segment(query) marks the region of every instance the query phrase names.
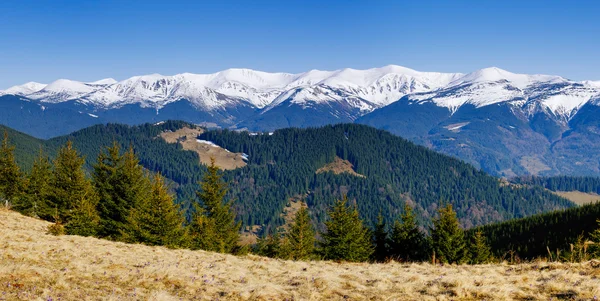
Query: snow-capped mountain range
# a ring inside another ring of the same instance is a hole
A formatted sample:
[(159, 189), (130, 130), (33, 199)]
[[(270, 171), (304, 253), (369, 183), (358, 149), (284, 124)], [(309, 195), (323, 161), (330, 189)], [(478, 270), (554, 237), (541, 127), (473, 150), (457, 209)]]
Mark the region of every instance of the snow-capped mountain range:
[[(352, 99), (348, 106), (357, 108), (364, 114), (394, 102), (407, 95), (414, 101), (430, 101), (441, 107), (446, 107), (454, 111), (463, 104), (472, 104), (479, 107), (506, 101), (534, 102), (548, 109), (555, 114), (567, 117), (584, 104), (600, 93), (600, 81), (571, 81), (559, 76), (515, 74), (495, 67), (478, 70), (469, 74), (453, 73), (420, 72), (404, 67), (391, 65), (386, 67), (363, 70), (347, 69), (332, 71), (313, 70), (299, 74), (262, 72), (248, 69), (230, 69), (211, 74), (196, 74), (186, 73), (169, 76), (154, 74), (134, 77), (121, 81), (106, 79), (88, 83), (64, 79), (59, 79), (47, 85), (33, 82), (0, 90), (0, 94), (16, 95), (46, 103), (58, 103), (72, 100), (103, 108), (118, 108), (124, 105), (138, 103), (143, 107), (161, 108), (170, 103), (184, 99), (203, 109), (210, 110), (230, 105), (237, 100), (245, 101), (257, 108), (267, 111), (287, 101), (293, 104), (308, 106), (313, 103), (337, 102)], [(563, 87), (556, 91), (557, 84)]]
[(559, 76), (516, 74), (494, 67), (478, 70), (467, 74), (453, 73), (420, 72), (404, 67), (391, 65), (367, 70), (344, 69), (332, 71), (313, 70), (298, 74), (261, 72), (247, 69), (230, 69), (211, 74), (143, 75), (119, 81), (110, 78), (92, 82), (84, 82), (62, 79), (46, 84), (31, 82), (0, 91), (0, 123), (38, 137), (48, 138), (69, 133), (99, 123), (124, 123), (129, 124), (154, 123), (170, 119), (223, 127), (256, 131), (270, 131), (287, 127), (306, 127), (347, 122), (361, 123), (384, 129), (444, 153), (458, 157), (494, 174), (508, 176), (524, 174), (600, 174), (600, 81), (573, 81)]

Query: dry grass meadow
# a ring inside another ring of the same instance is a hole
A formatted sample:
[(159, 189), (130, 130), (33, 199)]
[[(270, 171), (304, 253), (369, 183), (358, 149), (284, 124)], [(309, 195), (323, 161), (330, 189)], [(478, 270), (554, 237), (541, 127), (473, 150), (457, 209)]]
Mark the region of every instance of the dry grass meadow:
[(196, 137), (204, 132), (201, 127), (193, 128), (185, 127), (174, 132), (169, 132), (171, 131), (161, 133), (161, 137), (168, 143), (180, 143), (185, 150), (190, 150), (195, 152), (199, 155), (201, 164), (210, 165), (211, 158), (215, 158), (215, 165), (222, 169), (229, 170), (243, 167), (247, 165), (243, 158), (241, 153), (234, 153), (220, 147), (210, 146), (210, 145), (197, 142)]
[(269, 259), (251, 255), (238, 257), (200, 251), (178, 250), (127, 244), (75, 236), (53, 236), (45, 234), (48, 223), (0, 208), (0, 300), (279, 300), (593, 300), (600, 295), (600, 264), (594, 261), (577, 264), (546, 263), (542, 262), (517, 265), (504, 264), (468, 266), (388, 263), (384, 264), (357, 264), (326, 262), (298, 262)]

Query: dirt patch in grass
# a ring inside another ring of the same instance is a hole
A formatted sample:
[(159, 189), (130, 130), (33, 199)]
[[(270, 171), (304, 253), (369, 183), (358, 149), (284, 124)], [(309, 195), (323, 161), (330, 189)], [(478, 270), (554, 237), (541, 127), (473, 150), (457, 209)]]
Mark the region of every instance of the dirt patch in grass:
[(209, 165), (211, 156), (215, 158), (215, 163), (220, 169), (230, 170), (240, 168), (247, 165), (241, 153), (233, 153), (219, 146), (198, 140), (197, 137), (203, 133), (203, 129), (198, 127), (194, 128), (185, 127), (174, 132), (170, 131), (163, 132), (160, 136), (168, 143), (180, 143), (185, 150), (190, 150), (199, 154), (201, 164)]
[(333, 162), (327, 164), (316, 171), (317, 174), (325, 172), (332, 172), (336, 174), (347, 173), (348, 173), (355, 176), (362, 177), (366, 177), (363, 175), (359, 174), (354, 170), (354, 166), (349, 161), (341, 159), (342, 158), (336, 157), (335, 158)]

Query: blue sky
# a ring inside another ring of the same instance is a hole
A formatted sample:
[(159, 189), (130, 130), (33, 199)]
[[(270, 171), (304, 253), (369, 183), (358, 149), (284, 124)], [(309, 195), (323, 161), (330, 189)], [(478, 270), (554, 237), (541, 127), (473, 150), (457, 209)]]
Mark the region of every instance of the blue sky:
[(110, 77), (120, 80), (136, 75), (154, 73), (169, 75), (183, 72), (208, 73), (230, 68), (250, 68), (266, 71), (299, 72), (315, 69), (330, 70), (348, 67), (360, 69), (396, 64), (422, 71), (467, 72), (490, 66), (496, 66), (513, 72), (555, 74), (578, 80), (588, 79), (600, 80), (600, 22), (597, 14), (600, 8), (600, 1), (375, 1), (175, 1), (20, 1), (0, 0), (0, 89), (30, 81), (47, 83), (59, 78), (89, 81)]

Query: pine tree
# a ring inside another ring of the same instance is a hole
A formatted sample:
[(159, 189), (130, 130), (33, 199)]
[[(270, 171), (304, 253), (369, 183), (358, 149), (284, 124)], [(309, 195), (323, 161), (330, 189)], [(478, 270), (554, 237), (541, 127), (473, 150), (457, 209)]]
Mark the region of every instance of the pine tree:
[(8, 134), (6, 130), (4, 133), (4, 138), (0, 147), (0, 200), (4, 200), (4, 205), (8, 207), (17, 197), (20, 197), (24, 187), (23, 177), (19, 168), (15, 161), (14, 152), (15, 147), (9, 144)]
[(52, 166), (49, 159), (40, 147), (40, 151), (38, 156), (34, 161), (32, 169), (28, 177), (28, 183), (25, 194), (18, 210), (28, 215), (42, 218), (51, 221), (54, 209), (49, 206), (49, 197), (51, 193), (52, 171)]
[(347, 204), (347, 196), (340, 200), (336, 201), (329, 213), (329, 220), (325, 222), (326, 232), (322, 233), (321, 251), (324, 258), (330, 260), (342, 260), (354, 262), (367, 261), (374, 251), (371, 241), (371, 234), (368, 228), (364, 226), (363, 221), (360, 219), (358, 210), (356, 206), (350, 207)]
[(78, 155), (77, 151), (73, 148), (71, 140), (66, 145), (60, 149), (54, 162), (54, 166), (51, 185), (52, 191), (49, 197), (49, 207), (53, 208), (57, 211), (59, 219), (64, 223), (68, 223), (72, 212), (77, 206), (82, 199), (91, 196), (92, 190), (91, 183), (87, 180), (83, 169), (84, 159)]
[(89, 236), (93, 236), (97, 235), (99, 227), (100, 218), (96, 209), (96, 198), (92, 196), (85, 196), (77, 205), (73, 211), (69, 222), (65, 226), (66, 233), (70, 235)]
[(433, 227), (431, 230), (431, 237), (434, 251), (437, 261), (445, 263), (464, 263), (468, 258), (468, 250), (465, 239), (464, 232), (460, 227), (459, 222), (453, 209), (451, 204), (448, 205), (438, 210), (439, 217), (433, 221)]
[(478, 264), (489, 263), (491, 256), (491, 251), (489, 246), (487, 243), (486, 238), (481, 230), (477, 230), (473, 236), (471, 247), (470, 256), (470, 262), (473, 264)]
[(590, 234), (590, 241), (593, 243), (590, 245), (590, 249), (589, 254), (591, 258), (600, 258), (600, 219), (597, 219), (598, 228), (597, 228), (593, 231)]
[(232, 202), (224, 202), (224, 198), (227, 192), (226, 184), (222, 180), (218, 167), (215, 164), (214, 158), (211, 158), (211, 164), (201, 183), (201, 190), (196, 193), (202, 204), (196, 206), (196, 211), (193, 216), (189, 229), (192, 248), (225, 253), (231, 253), (235, 251), (238, 246), (239, 234), (241, 224), (235, 221), (235, 217), (232, 207)]
[(122, 233), (124, 240), (131, 242), (137, 242), (149, 245), (162, 245), (170, 247), (180, 247), (184, 245), (186, 236), (185, 230), (183, 226), (184, 219), (177, 206), (174, 202), (174, 198), (168, 191), (163, 179), (161, 175), (155, 175), (152, 181), (151, 192), (149, 198), (145, 199), (130, 211), (127, 221), (127, 227)]
[(427, 241), (425, 236), (419, 228), (412, 207), (405, 203), (404, 211), (401, 217), (401, 221), (396, 221), (393, 227), (391, 237), (391, 254), (398, 259), (406, 261), (416, 261), (424, 259), (427, 255)]
[(101, 218), (101, 223), (99, 232), (99, 236), (114, 239), (119, 239), (120, 233), (125, 229), (125, 225), (129, 212), (137, 203), (141, 203), (143, 199), (147, 198), (150, 185), (148, 178), (144, 174), (143, 169), (134, 153), (132, 148), (122, 156), (120, 153), (120, 148), (116, 142), (110, 147), (106, 148), (106, 153), (102, 152), (98, 155), (97, 163), (94, 165), (93, 182), (95, 189), (99, 195), (98, 212)]
[(254, 248), (257, 255), (274, 258), (280, 258), (281, 254), (285, 252), (280, 252), (281, 244), (281, 236), (278, 232), (274, 234), (270, 234), (259, 238)]
[(383, 262), (389, 254), (389, 243), (388, 234), (386, 230), (386, 224), (380, 212), (373, 234), (373, 244), (375, 247), (374, 255), (374, 259), (379, 262)]
[(289, 249), (289, 258), (295, 260), (309, 260), (313, 253), (315, 244), (315, 232), (311, 222), (308, 209), (306, 207), (302, 207), (295, 216), (294, 222), (291, 226), (286, 236)]

